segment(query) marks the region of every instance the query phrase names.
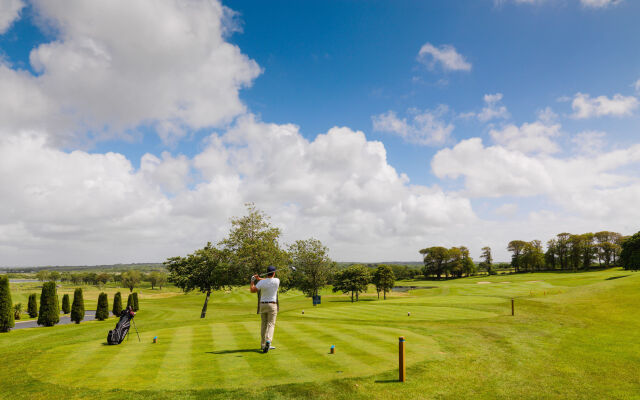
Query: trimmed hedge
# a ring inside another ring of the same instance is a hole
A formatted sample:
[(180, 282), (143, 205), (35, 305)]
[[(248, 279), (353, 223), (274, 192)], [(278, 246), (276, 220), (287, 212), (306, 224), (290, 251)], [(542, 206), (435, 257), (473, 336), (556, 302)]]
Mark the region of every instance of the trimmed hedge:
[(121, 312), (122, 312), (122, 302), (121, 293), (117, 292), (114, 296), (112, 312), (114, 316), (119, 317)]
[(138, 294), (139, 293), (135, 292), (133, 294), (133, 310), (137, 312), (139, 309)]
[(77, 324), (79, 324), (84, 318), (85, 309), (84, 306), (83, 293), (81, 288), (77, 288), (74, 292), (74, 297), (72, 305), (71, 314), (71, 320)]
[(9, 285), (9, 281), (8, 277), (4, 276), (0, 276), (0, 332), (9, 332), (11, 328), (15, 327), (14, 312)]
[(99, 294), (98, 303), (96, 313), (96, 319), (102, 321), (109, 318), (108, 302), (107, 295), (107, 294), (103, 292)]
[(37, 323), (38, 325), (49, 326), (53, 326), (59, 322), (60, 312), (56, 286), (56, 282), (44, 282), (40, 299), (40, 308)]
[(34, 318), (38, 316), (38, 312), (37, 297), (36, 293), (33, 293), (29, 295), (27, 312), (28, 312), (30, 318)]
[(64, 294), (63, 296), (62, 303), (62, 310), (63, 314), (69, 314), (70, 312), (70, 305), (69, 296), (68, 294)]

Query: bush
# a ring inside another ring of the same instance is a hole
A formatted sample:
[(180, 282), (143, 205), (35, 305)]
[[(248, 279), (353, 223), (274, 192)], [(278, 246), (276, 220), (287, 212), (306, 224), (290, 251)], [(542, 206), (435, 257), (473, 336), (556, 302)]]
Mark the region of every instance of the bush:
[(108, 318), (109, 318), (108, 302), (107, 295), (105, 292), (99, 294), (98, 304), (96, 312), (96, 319), (102, 321)]
[(22, 305), (21, 303), (16, 303), (13, 308), (14, 310), (14, 319), (17, 320), (21, 319)]
[(28, 312), (30, 318), (34, 318), (38, 316), (38, 315), (37, 294), (33, 293), (29, 295), (29, 296), (27, 312)]
[(70, 305), (69, 296), (68, 294), (64, 294), (63, 296), (62, 303), (62, 310), (63, 314), (68, 314), (70, 311)]
[(131, 295), (133, 295), (133, 305), (132, 303), (133, 309), (134, 311), (138, 311), (139, 309), (138, 294), (139, 293), (135, 292)]
[(133, 307), (133, 295), (131, 294), (129, 294), (127, 302), (127, 310), (130, 307), (134, 308)]
[(121, 293), (117, 292), (114, 296), (112, 313), (117, 317), (119, 316), (122, 310), (122, 304)]
[(11, 296), (9, 285), (9, 281), (8, 277), (4, 276), (0, 276), (0, 332), (7, 332), (15, 326), (14, 313)]
[(37, 323), (38, 325), (49, 326), (53, 326), (59, 322), (59, 314), (60, 312), (56, 287), (55, 282), (44, 282), (40, 299), (40, 308)]
[(77, 324), (84, 318), (84, 313), (85, 311), (84, 306), (83, 293), (81, 288), (77, 288), (74, 292), (74, 297), (72, 305), (71, 314), (71, 320)]

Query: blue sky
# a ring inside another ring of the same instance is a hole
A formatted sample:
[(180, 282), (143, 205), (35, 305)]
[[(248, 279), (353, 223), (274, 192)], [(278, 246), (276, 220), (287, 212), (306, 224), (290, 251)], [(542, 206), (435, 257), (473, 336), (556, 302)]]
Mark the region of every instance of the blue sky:
[[(420, 246), (466, 244), (476, 253), (484, 243), (495, 245), (499, 256), (506, 258), (506, 240), (547, 240), (554, 232), (608, 229), (634, 233), (625, 204), (638, 199), (640, 56), (638, 49), (640, 3), (629, 0), (483, 0), (444, 2), (394, 1), (223, 1), (193, 1), (190, 8), (179, 2), (142, 2), (130, 10), (125, 2), (87, 6), (78, 1), (58, 4), (36, 1), (0, 3), (0, 89), (4, 88), (6, 105), (0, 129), (6, 154), (20, 154), (9, 167), (25, 172), (21, 185), (15, 180), (5, 183), (24, 197), (43, 192), (42, 203), (25, 203), (18, 195), (5, 207), (12, 210), (0, 225), (0, 245), (8, 249), (7, 263), (15, 262), (27, 247), (28, 262), (92, 263), (157, 260), (223, 236), (229, 216), (242, 214), (242, 202), (253, 201), (272, 216), (290, 240), (305, 236), (320, 237), (337, 259), (414, 260)], [(33, 207), (69, 203), (64, 194), (82, 198), (104, 197), (106, 211), (89, 212), (91, 205), (72, 201), (81, 217), (34, 216)], [(142, 248), (110, 239), (104, 252), (80, 251), (67, 240), (75, 235), (93, 237), (83, 247), (92, 250), (96, 240), (126, 235), (145, 238)], [(343, 175), (328, 174), (319, 160), (338, 156)], [(87, 187), (87, 178), (71, 171), (92, 170), (106, 174)], [(137, 227), (126, 223), (152, 211), (157, 214)], [(40, 182), (37, 168), (59, 175)], [(25, 158), (38, 158), (59, 164), (26, 163)], [(326, 193), (313, 194), (315, 181)], [(204, 190), (223, 198), (210, 201)], [(299, 147), (302, 155), (283, 157)], [(288, 160), (288, 171), (277, 165)], [(86, 226), (99, 221), (94, 231)], [(23, 240), (14, 239), (16, 228)], [(398, 197), (384, 197), (392, 190)]]

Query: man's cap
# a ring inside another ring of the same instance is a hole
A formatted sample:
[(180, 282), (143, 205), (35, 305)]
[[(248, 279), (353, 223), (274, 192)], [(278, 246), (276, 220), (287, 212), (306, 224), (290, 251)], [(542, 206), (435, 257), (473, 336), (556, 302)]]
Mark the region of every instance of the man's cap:
[(276, 271), (276, 267), (274, 266), (268, 266), (267, 269), (267, 273), (271, 273)]

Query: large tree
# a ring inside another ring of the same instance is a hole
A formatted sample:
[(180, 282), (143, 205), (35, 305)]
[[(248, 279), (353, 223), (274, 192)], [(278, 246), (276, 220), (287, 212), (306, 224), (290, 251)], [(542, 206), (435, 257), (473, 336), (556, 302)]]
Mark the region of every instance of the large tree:
[(204, 247), (185, 257), (173, 257), (164, 262), (169, 272), (169, 281), (174, 283), (178, 287), (187, 292), (194, 290), (198, 290), (206, 294), (205, 301), (201, 313), (201, 318), (205, 318), (209, 299), (213, 291), (229, 288), (240, 281), (239, 275), (235, 265), (230, 260), (230, 256), (229, 251), (212, 246), (210, 242)]
[(521, 267), (521, 262), (520, 258), (526, 247), (528, 243), (524, 241), (520, 240), (514, 240), (509, 243), (507, 249), (508, 251), (512, 252), (512, 259), (511, 264), (514, 268), (516, 272), (520, 272), (519, 271)]
[(138, 286), (142, 278), (142, 274), (139, 272), (141, 271), (133, 270), (122, 272), (121, 277), (122, 286), (130, 289), (131, 293), (135, 287)]
[(386, 299), (386, 293), (390, 291), (393, 287), (395, 283), (395, 276), (390, 266), (384, 265), (379, 265), (372, 275), (372, 283), (376, 286), (376, 290), (378, 294), (378, 300), (379, 298), (379, 293), (383, 291), (383, 299), (387, 300)]
[(40, 299), (40, 307), (37, 325), (52, 326), (58, 323), (60, 318), (59, 314), (60, 312), (56, 287), (55, 282), (44, 282)]
[(269, 265), (275, 266), (278, 270), (278, 276), (281, 281), (281, 288), (286, 290), (291, 284), (288, 271), (286, 267), (289, 262), (289, 257), (287, 252), (281, 248), (279, 241), (281, 230), (271, 225), (268, 216), (263, 212), (257, 209), (253, 203), (247, 203), (247, 216), (231, 218), (231, 228), (228, 236), (218, 244), (227, 251), (234, 270), (236, 279), (231, 281), (235, 284), (245, 284), (248, 278), (256, 274), (264, 273)]
[(449, 258), (449, 250), (444, 247), (437, 246), (420, 250), (420, 252), (423, 256), (424, 267), (423, 268), (423, 274), (427, 277), (431, 275), (435, 275), (439, 280), (444, 272), (447, 261)]
[(640, 231), (632, 236), (625, 239), (622, 243), (622, 249), (620, 255), (620, 261), (623, 268), (627, 270), (640, 270)]
[(10, 290), (9, 284), (9, 280), (7, 276), (0, 276), (0, 332), (7, 332), (15, 326), (14, 313), (12, 300)]
[(355, 295), (355, 300), (358, 301), (360, 292), (366, 292), (369, 283), (371, 279), (370, 272), (365, 266), (357, 264), (338, 272), (334, 275), (333, 292), (351, 293), (351, 301), (354, 302), (354, 293)]
[(152, 286), (152, 291), (157, 285), (161, 289), (165, 282), (166, 282), (166, 277), (167, 279), (166, 273), (158, 271), (153, 271), (149, 273), (147, 277)]
[(491, 249), (489, 246), (486, 246), (482, 248), (481, 259), (483, 260), (480, 264), (481, 267), (486, 270), (486, 272), (490, 275), (494, 274), (493, 273), (493, 261)]
[(292, 285), (302, 291), (308, 297), (317, 296), (320, 290), (328, 284), (334, 272), (335, 264), (328, 256), (328, 248), (323, 245), (319, 240), (311, 238), (306, 240), (298, 240), (289, 246), (289, 252), (291, 259), (291, 264), (295, 269), (295, 273), (292, 274)]

